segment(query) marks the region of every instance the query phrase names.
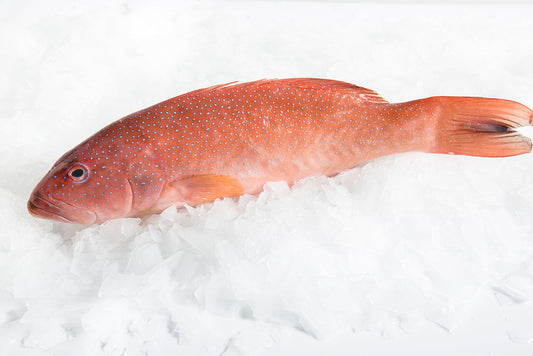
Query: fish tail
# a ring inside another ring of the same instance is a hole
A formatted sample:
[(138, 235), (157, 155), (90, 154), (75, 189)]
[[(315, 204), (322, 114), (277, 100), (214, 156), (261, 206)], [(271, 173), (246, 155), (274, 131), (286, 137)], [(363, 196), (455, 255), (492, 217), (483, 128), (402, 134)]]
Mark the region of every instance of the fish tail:
[(436, 127), (435, 144), (431, 152), (488, 157), (500, 157), (517, 155), (531, 152), (532, 146), (531, 140), (517, 132), (515, 128), (532, 124), (533, 116), (533, 111), (527, 107), (517, 102), (507, 100), (471, 97), (435, 97), (438, 108)]

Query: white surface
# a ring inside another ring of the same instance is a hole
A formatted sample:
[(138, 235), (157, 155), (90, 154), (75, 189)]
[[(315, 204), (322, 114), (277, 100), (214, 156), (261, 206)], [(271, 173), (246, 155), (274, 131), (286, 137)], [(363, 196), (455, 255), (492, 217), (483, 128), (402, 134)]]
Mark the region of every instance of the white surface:
[(533, 351), (533, 220), (532, 155), (501, 159), (488, 159), (415, 153), (382, 158), (330, 179), (319, 177), (304, 180), (291, 189), (282, 183), (270, 184), (261, 196), (221, 201), (194, 209), (167, 212), (144, 220), (126, 219), (87, 228), (31, 219), (24, 206), (32, 188), (61, 154), (112, 120), (178, 94), (214, 84), (263, 78), (310, 76), (343, 80), (374, 89), (393, 102), (435, 95), (470, 95), (508, 98), (533, 106), (533, 40), (531, 36), (532, 5), (373, 5), (342, 3), (152, 2), (25, 2), (0, 2), (0, 176), (0, 355), (172, 354), (343, 355), (428, 355), (530, 355)]

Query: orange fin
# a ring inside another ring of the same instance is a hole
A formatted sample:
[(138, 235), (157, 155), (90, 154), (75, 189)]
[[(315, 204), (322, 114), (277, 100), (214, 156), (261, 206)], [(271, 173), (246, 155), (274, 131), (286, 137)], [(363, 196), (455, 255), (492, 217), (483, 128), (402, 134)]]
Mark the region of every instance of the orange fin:
[(204, 175), (194, 176), (176, 181), (170, 184), (178, 191), (179, 199), (182, 201), (190, 205), (197, 205), (216, 200), (218, 198), (237, 196), (243, 194), (243, 188), (237, 179), (228, 176), (210, 174)]
[(220, 84), (208, 87), (195, 90), (189, 92), (184, 94), (185, 95), (192, 96), (200, 94), (204, 94), (204, 95), (209, 93), (212, 91), (216, 91), (226, 87), (235, 85), (235, 84), (239, 82), (235, 81), (232, 81), (234, 82), (223, 83), (225, 84)]
[(361, 87), (358, 87), (359, 91), (358, 97), (362, 100), (363, 100), (370, 103), (375, 103), (384, 104), (389, 103), (388, 101), (382, 98), (379, 94), (372, 90)]
[(186, 95), (204, 94), (211, 91), (219, 91), (231, 87), (235, 89), (244, 88), (252, 89), (264, 86), (288, 86), (303, 89), (326, 92), (333, 91), (342, 91), (355, 95), (357, 99), (361, 100), (368, 103), (389, 103), (379, 95), (379, 94), (372, 90), (349, 83), (335, 80), (314, 78), (291, 78), (287, 79), (264, 79), (251, 82), (240, 83), (236, 82), (231, 82), (226, 84), (218, 85), (194, 91)]
[(519, 103), (510, 100), (467, 97), (438, 97), (442, 110), (437, 129), (436, 148), (431, 152), (438, 153), (451, 153), (465, 155), (492, 157), (502, 157), (522, 154), (531, 152), (532, 145), (531, 140), (517, 132), (514, 128), (531, 124), (533, 113), (529, 108)]
[(358, 99), (372, 103), (389, 103), (379, 95), (379, 94), (372, 90), (349, 83), (341, 81), (327, 79), (309, 78), (295, 78), (291, 79), (281, 79), (279, 81), (289, 85), (304, 88), (309, 88), (316, 89), (320, 88), (324, 90), (332, 89), (339, 90), (347, 90), (357, 94)]

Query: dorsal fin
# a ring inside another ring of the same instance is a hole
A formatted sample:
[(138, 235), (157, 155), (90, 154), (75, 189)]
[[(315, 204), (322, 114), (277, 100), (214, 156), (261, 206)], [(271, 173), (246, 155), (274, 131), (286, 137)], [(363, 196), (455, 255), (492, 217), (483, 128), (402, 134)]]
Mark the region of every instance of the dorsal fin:
[(209, 87), (198, 89), (186, 93), (183, 95), (193, 96), (197, 94), (206, 94), (212, 91), (215, 91), (219, 89), (234, 85), (238, 83), (238, 81), (234, 81), (232, 82), (215, 85)]
[(232, 82), (225, 84), (218, 85), (193, 91), (186, 94), (187, 95), (205, 94), (212, 91), (217, 91), (232, 87), (236, 89), (245, 88), (252, 89), (264, 86), (271, 86), (273, 90), (280, 86), (290, 86), (304, 89), (329, 91), (332, 90), (339, 90), (348, 92), (353, 94), (360, 100), (369, 103), (389, 103), (379, 95), (379, 94), (372, 90), (349, 83), (341, 81), (327, 79), (309, 78), (292, 78), (288, 79), (265, 79), (244, 83)]
[(390, 103), (379, 95), (379, 94), (372, 90), (365, 88), (361, 87), (357, 87), (359, 92), (358, 96), (361, 100), (366, 101), (372, 103), (387, 104)]
[(379, 94), (372, 90), (357, 86), (357, 85), (337, 80), (313, 78), (292, 78), (288, 79), (283, 79), (261, 80), (256, 82), (246, 83), (242, 83), (253, 85), (274, 84), (273, 82), (277, 82), (276, 84), (287, 85), (298, 87), (298, 88), (320, 90), (330, 90), (330, 89), (346, 91), (355, 94), (358, 99), (370, 103), (388, 104), (388, 101), (382, 98)]
[(327, 79), (309, 78), (294, 78), (290, 79), (286, 79), (276, 80), (288, 85), (296, 86), (302, 88), (315, 89), (319, 88), (328, 89), (345, 90), (356, 93), (358, 98), (365, 101), (375, 103), (389, 103), (379, 95), (379, 94), (372, 90), (349, 83), (341, 81)]

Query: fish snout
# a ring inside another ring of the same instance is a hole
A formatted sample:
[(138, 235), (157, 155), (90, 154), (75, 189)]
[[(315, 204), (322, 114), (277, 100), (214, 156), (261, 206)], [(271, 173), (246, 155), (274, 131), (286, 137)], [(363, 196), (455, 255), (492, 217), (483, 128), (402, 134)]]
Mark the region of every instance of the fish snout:
[(33, 193), (27, 203), (27, 208), (30, 214), (34, 217), (64, 222), (75, 223), (86, 225), (91, 224), (96, 221), (96, 214), (86, 209), (81, 209), (57, 200), (52, 201), (43, 197), (37, 193)]

